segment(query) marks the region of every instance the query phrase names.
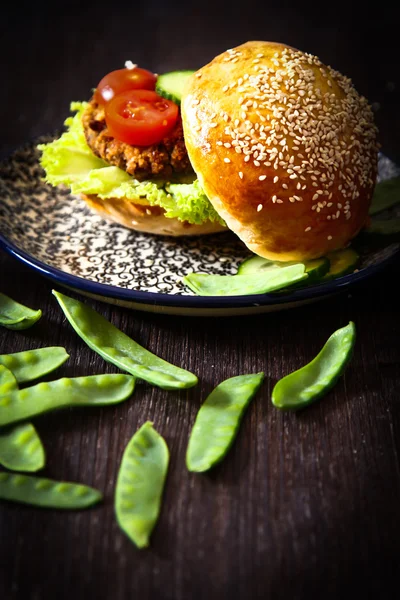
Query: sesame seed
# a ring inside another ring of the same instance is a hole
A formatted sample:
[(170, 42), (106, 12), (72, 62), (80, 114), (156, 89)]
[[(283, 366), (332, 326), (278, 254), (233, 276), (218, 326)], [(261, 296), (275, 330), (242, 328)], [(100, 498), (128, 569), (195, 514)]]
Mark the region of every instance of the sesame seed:
[(278, 175), (277, 177), (276, 175), (273, 180), (274, 183), (277, 183), (279, 179)]
[(258, 179), (261, 181), (264, 181), (265, 180), (267, 176), (265, 175), (260, 175)]
[(272, 201), (274, 204), (277, 200), (277, 197), (278, 196), (274, 195), (272, 197)]
[(238, 174), (241, 180), (242, 178), (243, 180), (243, 172), (240, 171)]
[(257, 207), (257, 212), (259, 212), (263, 209), (263, 205), (261, 204), (260, 203)]
[(230, 163), (231, 161), (229, 158), (225, 157), (224, 160), (225, 163)]
[(307, 232), (311, 231), (312, 227), (311, 229), (311, 226), (307, 226), (309, 227), (306, 227), (304, 231)]
[(328, 235), (327, 238), (327, 240), (332, 240), (332, 236), (330, 235)]

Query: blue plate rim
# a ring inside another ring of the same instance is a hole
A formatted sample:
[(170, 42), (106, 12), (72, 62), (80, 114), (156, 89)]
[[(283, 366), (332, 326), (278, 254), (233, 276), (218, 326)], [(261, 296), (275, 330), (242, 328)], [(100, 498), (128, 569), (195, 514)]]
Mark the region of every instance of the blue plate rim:
[(316, 299), (321, 296), (332, 295), (354, 284), (359, 283), (372, 276), (399, 259), (400, 251), (399, 249), (379, 263), (368, 266), (358, 271), (333, 280), (297, 290), (281, 296), (268, 294), (225, 296), (192, 296), (131, 290), (89, 280), (73, 274), (67, 273), (36, 258), (10, 241), (7, 237), (0, 233), (0, 248), (45, 277), (59, 284), (73, 289), (78, 292), (91, 294), (114, 300), (159, 306), (190, 308), (247, 308), (265, 306), (276, 306)]

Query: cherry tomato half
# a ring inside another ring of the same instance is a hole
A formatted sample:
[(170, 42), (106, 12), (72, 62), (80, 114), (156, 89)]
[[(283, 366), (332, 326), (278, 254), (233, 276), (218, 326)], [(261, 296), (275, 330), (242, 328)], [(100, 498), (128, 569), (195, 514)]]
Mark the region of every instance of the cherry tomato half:
[(113, 71), (109, 73), (99, 82), (94, 95), (96, 102), (104, 105), (117, 95), (122, 92), (135, 89), (141, 89), (154, 90), (157, 79), (156, 75), (146, 70), (137, 67), (130, 69), (126, 68)]
[(179, 110), (178, 106), (172, 102), (160, 96), (156, 92), (148, 90), (131, 90), (120, 93), (105, 105), (105, 118), (107, 126), (112, 136), (131, 145), (146, 146), (159, 143), (174, 127), (178, 118)]

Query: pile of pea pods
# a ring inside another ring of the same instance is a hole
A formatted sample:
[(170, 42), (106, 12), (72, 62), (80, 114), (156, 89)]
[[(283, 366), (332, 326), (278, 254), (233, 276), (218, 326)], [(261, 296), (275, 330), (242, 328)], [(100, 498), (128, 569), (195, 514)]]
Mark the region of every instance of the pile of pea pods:
[[(106, 374), (72, 378), (61, 378), (35, 384), (31, 383), (56, 370), (70, 357), (63, 347), (48, 347), (0, 355), (0, 464), (6, 469), (0, 471), (0, 500), (14, 501), (41, 507), (72, 510), (85, 509), (102, 501), (103, 492), (81, 483), (58, 481), (30, 474), (43, 469), (46, 461), (45, 450), (37, 430), (30, 420), (46, 412), (64, 408), (114, 405), (130, 398), (134, 391), (137, 377), (166, 390), (191, 388), (199, 382), (195, 375), (158, 357), (140, 345), (86, 304), (54, 290), (54, 295), (67, 320), (78, 335), (91, 349), (126, 373)], [(160, 514), (163, 492), (169, 466), (169, 446), (148, 420), (134, 434), (125, 448), (116, 479), (114, 502), (115, 514), (119, 526), (138, 548), (147, 547)], [(264, 381), (264, 372), (250, 374), (241, 374), (220, 382), (207, 397), (199, 410), (190, 434), (186, 454), (186, 466), (189, 471), (200, 473), (207, 471), (223, 460), (233, 443), (247, 408)], [(352, 355), (355, 342), (355, 324), (351, 322), (333, 333), (315, 358), (301, 368), (282, 377), (274, 386), (271, 397), (272, 404), (280, 410), (300, 410), (325, 395), (343, 373)], [(32, 327), (42, 316), (42, 311), (29, 308), (0, 292), (0, 326), (19, 331)]]

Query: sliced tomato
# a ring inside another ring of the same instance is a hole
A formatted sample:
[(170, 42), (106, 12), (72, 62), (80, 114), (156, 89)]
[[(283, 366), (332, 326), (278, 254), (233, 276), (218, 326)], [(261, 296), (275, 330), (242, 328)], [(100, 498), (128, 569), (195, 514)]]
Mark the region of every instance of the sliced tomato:
[(178, 119), (179, 109), (176, 104), (160, 96), (156, 92), (148, 90), (131, 90), (120, 93), (105, 105), (105, 120), (110, 133), (115, 138), (132, 145), (145, 146), (159, 143), (174, 127)]
[(136, 89), (143, 89), (154, 90), (157, 79), (157, 76), (149, 71), (137, 67), (130, 69), (126, 68), (113, 71), (109, 73), (99, 82), (94, 95), (94, 99), (100, 104), (105, 104), (110, 101), (113, 97), (124, 91)]

